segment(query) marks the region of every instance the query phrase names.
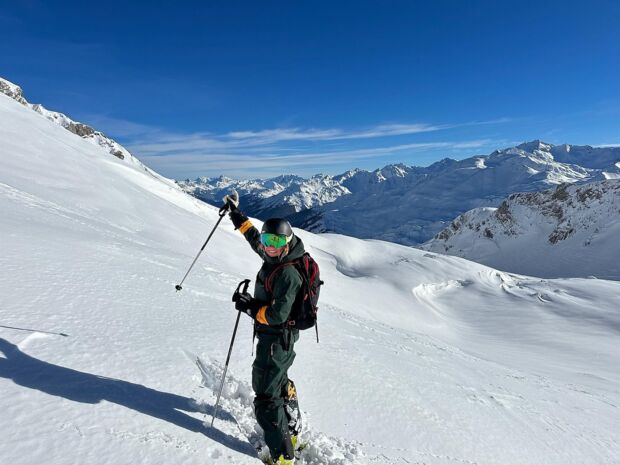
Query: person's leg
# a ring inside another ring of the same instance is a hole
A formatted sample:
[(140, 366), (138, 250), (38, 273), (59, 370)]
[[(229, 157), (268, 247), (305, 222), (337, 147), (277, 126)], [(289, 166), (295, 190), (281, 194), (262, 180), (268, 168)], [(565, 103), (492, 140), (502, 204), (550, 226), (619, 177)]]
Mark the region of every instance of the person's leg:
[(284, 407), (285, 400), (281, 393), (288, 382), (287, 370), (292, 364), (295, 357), (295, 353), (291, 343), (288, 351), (283, 348), (279, 338), (259, 336), (256, 353), (256, 358), (253, 365), (252, 382), (255, 393), (254, 405), (256, 417), (259, 424), (263, 429), (265, 434), (265, 441), (270, 450), (272, 457), (276, 460), (281, 454), (288, 458), (293, 458), (293, 451), (288, 426), (288, 420)]

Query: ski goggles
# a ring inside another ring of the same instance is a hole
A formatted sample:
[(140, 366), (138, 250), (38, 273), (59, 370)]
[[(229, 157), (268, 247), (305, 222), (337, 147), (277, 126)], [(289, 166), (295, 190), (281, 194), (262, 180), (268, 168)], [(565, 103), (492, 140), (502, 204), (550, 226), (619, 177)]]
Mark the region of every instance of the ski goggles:
[(289, 238), (285, 235), (281, 235), (270, 233), (262, 233), (260, 237), (262, 246), (269, 247), (279, 248), (284, 247), (289, 242)]

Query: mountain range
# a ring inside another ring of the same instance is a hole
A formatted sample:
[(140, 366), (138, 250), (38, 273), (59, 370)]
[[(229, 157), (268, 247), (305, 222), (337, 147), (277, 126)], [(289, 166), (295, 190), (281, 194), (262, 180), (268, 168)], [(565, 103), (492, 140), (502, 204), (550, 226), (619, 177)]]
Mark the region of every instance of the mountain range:
[(417, 167), (398, 164), (371, 171), (356, 169), (334, 176), (319, 174), (306, 179), (295, 175), (286, 175), (268, 179), (239, 180), (223, 177), (189, 179), (177, 182), (185, 191), (206, 202), (218, 205), (224, 195), (234, 189), (240, 193), (242, 209), (250, 215), (264, 219), (274, 216), (286, 217), (295, 226), (314, 232), (333, 232), (363, 238), (380, 239), (407, 245), (415, 245), (428, 241), (447, 226), (457, 216), (471, 209), (481, 207), (496, 207), (509, 195), (516, 192), (540, 191), (566, 183), (583, 183), (620, 178), (620, 147), (596, 147), (564, 144), (555, 145), (536, 140), (460, 161), (446, 158), (427, 167)]

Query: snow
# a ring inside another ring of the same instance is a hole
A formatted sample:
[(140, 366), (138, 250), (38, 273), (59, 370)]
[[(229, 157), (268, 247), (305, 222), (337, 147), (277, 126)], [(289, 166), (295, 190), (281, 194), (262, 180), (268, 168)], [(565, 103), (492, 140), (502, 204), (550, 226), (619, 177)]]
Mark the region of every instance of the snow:
[(478, 158), (475, 160), (475, 164), (476, 168), (481, 169), (485, 169), (486, 167), (484, 158)]
[(609, 173), (604, 171), (602, 174), (605, 179), (620, 179), (620, 173)]
[[(0, 286), (0, 407), (6, 420), (0, 423), (0, 462), (18, 465), (51, 464), (256, 464), (245, 435), (257, 432), (250, 403), (251, 321), (242, 316), (219, 416), (212, 430), (208, 426), (215, 401), (214, 382), (220, 376), (235, 318), (229, 297), (240, 280), (253, 277), (261, 262), (226, 218), (178, 294), (173, 290), (218, 218), (216, 208), (205, 205), (163, 179), (67, 131), (5, 96), (0, 94), (0, 231), (2, 242)], [(296, 230), (320, 265), (326, 284), (322, 291), (319, 322), (320, 344), (315, 343), (312, 332), (302, 335), (291, 375), (298, 387), (312, 445), (301, 462), (314, 465), (383, 464), (611, 465), (620, 462), (620, 375), (617, 369), (620, 282), (591, 279), (542, 279), (504, 273), (476, 263), (384, 242)], [(195, 353), (204, 363), (204, 373), (186, 355)]]

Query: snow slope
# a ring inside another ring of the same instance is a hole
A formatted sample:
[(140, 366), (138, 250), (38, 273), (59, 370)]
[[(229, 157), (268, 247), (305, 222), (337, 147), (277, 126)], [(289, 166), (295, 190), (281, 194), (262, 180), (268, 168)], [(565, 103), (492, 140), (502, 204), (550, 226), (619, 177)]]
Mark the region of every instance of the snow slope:
[(601, 278), (620, 280), (620, 184), (620, 180), (608, 180), (580, 185), (561, 185), (555, 189), (542, 192), (511, 194), (498, 208), (482, 208), (474, 209), (456, 218), (451, 225), (421, 247), (426, 250), (459, 256), (507, 271), (546, 277), (566, 277), (595, 276)]
[[(221, 371), (235, 317), (229, 298), (239, 280), (252, 277), (260, 262), (226, 218), (179, 294), (173, 290), (217, 219), (217, 211), (166, 182), (67, 131), (6, 96), (0, 95), (0, 236), (2, 240), (0, 287), (0, 463), (20, 464), (256, 464), (245, 436), (256, 432), (250, 409), (251, 324), (244, 316), (233, 353), (221, 413), (213, 429), (207, 427), (215, 400), (214, 385)], [(378, 241), (297, 231), (321, 266), (326, 284), (321, 296), (320, 345), (314, 342), (312, 333), (302, 335), (291, 376), (297, 383), (312, 445), (301, 463), (309, 464), (543, 465), (611, 465), (620, 462), (620, 376), (618, 370), (620, 319), (618, 282), (586, 279), (548, 280), (508, 274), (465, 260)], [(187, 354), (198, 354), (205, 371), (200, 372)]]

